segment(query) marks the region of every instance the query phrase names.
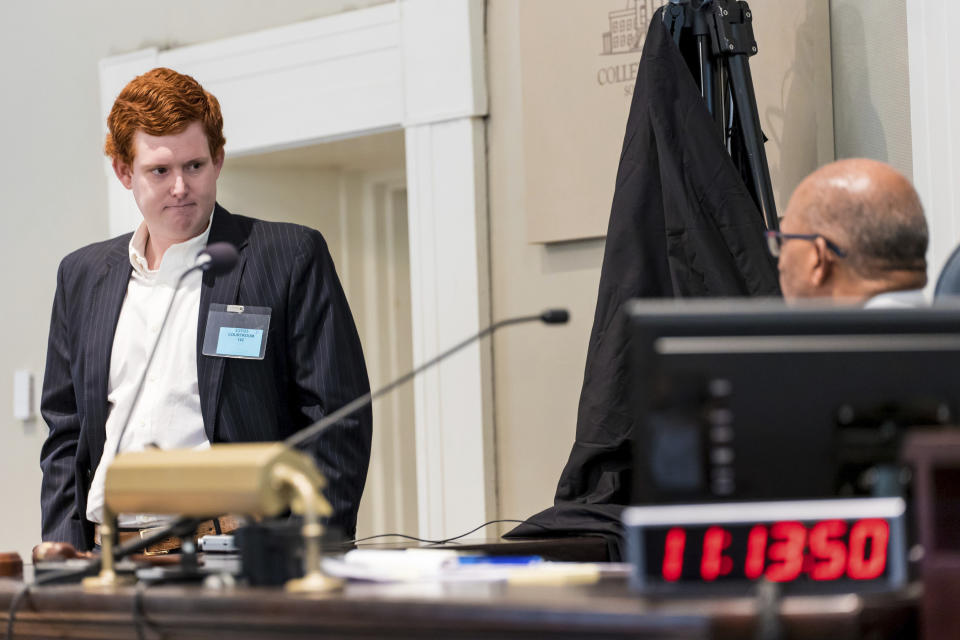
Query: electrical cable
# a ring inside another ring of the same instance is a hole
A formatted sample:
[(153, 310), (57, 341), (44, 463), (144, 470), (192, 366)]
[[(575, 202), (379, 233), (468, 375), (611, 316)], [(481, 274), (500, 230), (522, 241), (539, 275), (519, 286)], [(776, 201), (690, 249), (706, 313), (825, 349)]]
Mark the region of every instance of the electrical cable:
[(138, 640), (146, 640), (146, 634), (144, 628), (149, 623), (144, 608), (143, 597), (145, 589), (139, 582), (135, 588), (133, 604), (132, 618), (135, 632)]
[[(192, 518), (181, 518), (170, 525), (146, 537), (119, 547), (115, 555), (121, 557), (145, 549), (155, 542), (163, 539), (172, 535), (184, 535), (195, 531), (201, 520)], [(135, 631), (139, 640), (146, 640), (145, 628), (148, 628), (162, 638), (162, 632), (159, 626), (148, 618), (145, 609), (144, 596), (147, 588), (164, 581), (160, 579), (152, 581), (138, 581), (135, 589), (133, 603), (133, 622)]]
[(172, 536), (176, 536), (180, 537), (194, 533), (199, 525), (204, 520), (197, 518), (181, 518), (147, 536), (141, 538), (137, 538), (117, 547), (114, 553), (115, 560), (145, 549), (155, 543)]
[(12, 640), (16, 613), (20, 606), (22, 601), (27, 598), (32, 587), (38, 586), (68, 578), (77, 577), (92, 573), (99, 568), (99, 560), (96, 560), (81, 568), (52, 572), (35, 579), (33, 583), (24, 583), (12, 598), (8, 614), (6, 637), (7, 640)]
[(120, 454), (124, 436), (128, 428), (135, 409), (143, 390), (147, 376), (157, 351), (179, 289), (186, 277), (196, 271), (211, 273), (217, 275), (229, 272), (234, 266), (238, 259), (237, 249), (227, 242), (217, 242), (207, 246), (197, 254), (195, 264), (181, 273), (174, 286), (172, 295), (167, 305), (154, 342), (147, 357), (146, 364), (139, 377), (133, 396), (133, 401), (121, 425), (116, 445), (113, 452), (113, 459)]
[(505, 519), (499, 519), (486, 522), (465, 533), (449, 538), (438, 540), (431, 540), (398, 533), (389, 533), (379, 534), (358, 539), (346, 541), (345, 544), (354, 544), (385, 537), (397, 537), (430, 544), (444, 544), (458, 540), (492, 524), (503, 523), (509, 523), (526, 524), (539, 527), (549, 531), (551, 528), (527, 520)]
[(144, 598), (146, 591), (149, 587), (162, 582), (162, 580), (148, 581), (141, 580), (136, 584), (133, 603), (133, 623), (138, 640), (146, 640), (147, 637), (144, 629), (148, 628), (162, 638), (162, 632), (158, 624), (149, 619), (146, 613), (145, 608)]
[[(15, 616), (21, 602), (28, 594), (31, 587), (37, 586), (64, 578), (79, 576), (99, 570), (100, 559), (89, 562), (88, 566), (81, 569), (56, 572), (42, 576), (32, 584), (24, 584), (11, 601), (9, 613), (6, 638), (12, 640)], [(185, 529), (195, 530), (199, 520), (190, 518), (182, 518), (147, 537), (132, 541), (116, 548), (115, 557), (118, 559), (142, 550), (156, 542)], [(528, 520), (508, 519), (499, 519), (486, 522), (464, 533), (448, 538), (436, 540), (426, 539), (399, 533), (386, 533), (345, 541), (345, 544), (354, 544), (385, 537), (397, 537), (434, 545), (444, 544), (456, 541), (492, 524), (507, 523), (526, 524), (550, 530), (550, 528)], [(143, 608), (143, 596), (146, 589), (138, 587), (134, 597), (134, 624), (139, 639), (145, 640), (142, 626), (146, 625), (158, 633), (160, 629), (148, 619)]]
[(25, 583), (15, 594), (11, 601), (8, 617), (6, 633), (6, 640), (13, 640), (13, 633), (15, 617), (16, 612), (20, 605), (20, 601), (26, 597), (31, 586), (29, 583)]
[[(16, 613), (22, 602), (29, 594), (31, 588), (64, 579), (91, 575), (99, 570), (101, 565), (101, 559), (91, 560), (85, 567), (75, 569), (58, 571), (47, 574), (35, 579), (33, 583), (25, 583), (16, 593), (12, 599), (8, 615), (6, 635), (6, 640), (13, 640), (13, 635)], [(183, 531), (191, 532), (195, 530), (201, 520), (193, 518), (182, 518), (146, 537), (133, 540), (116, 548), (114, 555), (115, 559), (119, 559), (142, 550), (154, 543), (171, 535), (176, 535)]]

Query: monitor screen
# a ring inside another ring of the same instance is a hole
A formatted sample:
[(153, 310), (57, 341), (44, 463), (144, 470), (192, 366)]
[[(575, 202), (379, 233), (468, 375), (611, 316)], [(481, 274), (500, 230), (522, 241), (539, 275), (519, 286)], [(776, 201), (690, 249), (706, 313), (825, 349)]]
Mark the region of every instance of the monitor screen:
[(907, 427), (954, 425), (960, 402), (960, 308), (869, 310), (857, 308), (787, 308), (780, 302), (738, 301), (632, 301), (626, 306), (631, 322), (631, 365), (635, 415), (633, 493), (635, 504), (718, 501), (773, 500), (866, 495), (896, 495), (907, 478), (897, 466), (900, 442)]

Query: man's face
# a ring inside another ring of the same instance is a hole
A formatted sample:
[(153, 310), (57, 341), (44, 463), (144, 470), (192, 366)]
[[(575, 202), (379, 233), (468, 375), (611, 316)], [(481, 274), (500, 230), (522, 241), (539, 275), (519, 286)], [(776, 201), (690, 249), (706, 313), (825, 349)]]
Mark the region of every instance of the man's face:
[(205, 229), (216, 200), (216, 183), (223, 163), (223, 152), (216, 158), (211, 158), (207, 139), (200, 122), (193, 122), (181, 133), (163, 136), (153, 136), (137, 130), (133, 142), (134, 158), (132, 166), (114, 160), (114, 170), (125, 187), (132, 190), (136, 202), (144, 218), (151, 237), (159, 242), (167, 244), (182, 242), (198, 235)]

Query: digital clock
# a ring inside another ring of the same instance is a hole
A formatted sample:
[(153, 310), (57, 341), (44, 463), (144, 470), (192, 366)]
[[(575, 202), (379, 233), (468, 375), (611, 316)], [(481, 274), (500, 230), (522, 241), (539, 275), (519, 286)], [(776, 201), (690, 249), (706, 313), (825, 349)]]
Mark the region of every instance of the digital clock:
[(679, 593), (709, 591), (741, 592), (749, 585), (763, 579), (782, 584), (790, 592), (820, 592), (897, 590), (907, 581), (904, 521), (905, 504), (901, 497), (851, 499), (630, 507), (624, 511), (628, 556), (632, 567), (631, 584), (637, 590), (655, 593)]

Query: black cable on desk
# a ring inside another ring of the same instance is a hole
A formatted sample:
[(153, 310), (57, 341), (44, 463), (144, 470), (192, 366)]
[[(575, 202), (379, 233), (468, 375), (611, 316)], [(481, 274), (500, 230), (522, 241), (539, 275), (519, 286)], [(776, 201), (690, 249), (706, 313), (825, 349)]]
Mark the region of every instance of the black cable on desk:
[(64, 579), (78, 577), (91, 574), (99, 570), (99, 559), (82, 568), (53, 572), (36, 579), (33, 583), (24, 583), (12, 598), (9, 610), (6, 634), (6, 640), (13, 640), (13, 632), (16, 613), (21, 603), (29, 594), (30, 589), (35, 586), (39, 586)]
[[(102, 560), (98, 558), (90, 561), (85, 567), (75, 569), (53, 572), (36, 579), (32, 584), (26, 582), (15, 594), (10, 605), (6, 635), (6, 640), (13, 640), (13, 632), (16, 613), (23, 599), (28, 595), (31, 588), (60, 580), (94, 574), (100, 570)], [(172, 535), (185, 531), (195, 531), (200, 520), (192, 518), (181, 518), (169, 525), (148, 536), (133, 540), (117, 547), (114, 553), (114, 558), (118, 559), (145, 549), (152, 544)]]
[[(15, 616), (21, 600), (27, 596), (31, 587), (66, 578), (75, 577), (94, 573), (99, 570), (101, 560), (97, 559), (82, 569), (63, 571), (48, 574), (37, 580), (31, 585), (26, 583), (18, 590), (11, 602), (9, 613), (6, 638), (12, 640)], [(190, 526), (195, 529), (197, 520), (183, 518), (147, 537), (141, 538), (120, 546), (116, 549), (115, 558), (121, 558), (146, 548), (150, 545)], [(433, 540), (397, 533), (387, 533), (346, 541), (346, 544), (363, 542), (384, 537), (398, 537), (429, 544), (444, 544), (458, 540), (492, 524), (504, 523), (527, 524), (550, 530), (550, 528), (527, 520), (505, 519), (498, 519), (486, 522), (462, 534), (445, 539)], [(155, 631), (159, 631), (158, 627), (147, 618), (143, 606), (144, 589), (137, 588), (134, 598), (134, 619), (135, 629), (140, 640), (145, 640), (142, 624), (149, 626)]]
[(458, 540), (492, 524), (503, 523), (512, 523), (533, 525), (548, 530), (552, 529), (543, 525), (526, 520), (504, 519), (499, 519), (486, 522), (465, 533), (453, 537), (440, 540), (434, 540), (424, 539), (404, 534), (396, 533), (387, 533), (370, 536), (363, 538), (346, 541), (345, 544), (355, 543), (359, 543), (374, 539), (386, 537), (398, 537), (425, 543), (430, 544), (444, 544)]
[(25, 583), (20, 589), (19, 588), (12, 599), (8, 615), (8, 621), (6, 633), (6, 640), (12, 640), (13, 636), (13, 632), (15, 615), (21, 600), (28, 594), (31, 584)]
[(133, 621), (138, 640), (146, 640), (145, 626), (149, 628), (155, 633), (162, 636), (161, 630), (159, 626), (147, 617), (144, 605), (144, 596), (148, 587), (161, 581), (155, 581), (147, 582), (141, 581), (136, 584), (133, 605)]

